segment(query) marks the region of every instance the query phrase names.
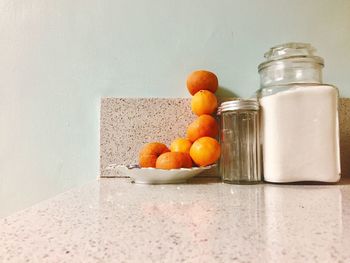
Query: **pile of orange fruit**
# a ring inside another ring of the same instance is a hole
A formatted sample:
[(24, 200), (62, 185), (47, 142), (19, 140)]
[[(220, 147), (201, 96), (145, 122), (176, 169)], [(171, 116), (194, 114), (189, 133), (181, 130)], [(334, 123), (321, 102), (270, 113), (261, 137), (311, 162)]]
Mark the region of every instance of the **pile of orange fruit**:
[(216, 75), (209, 71), (199, 70), (191, 73), (187, 79), (187, 86), (188, 90), (192, 96), (191, 105), (192, 112), (198, 116), (187, 128), (187, 138), (178, 138), (171, 142), (170, 149), (164, 143), (152, 142), (144, 145), (139, 154), (139, 163), (140, 167), (152, 167), (162, 169), (190, 168), (194, 166), (207, 166), (215, 163), (218, 159), (220, 155), (220, 145), (216, 139), (219, 129), (217, 122), (212, 115), (216, 111), (218, 104), (215, 94), (218, 87), (218, 79)]

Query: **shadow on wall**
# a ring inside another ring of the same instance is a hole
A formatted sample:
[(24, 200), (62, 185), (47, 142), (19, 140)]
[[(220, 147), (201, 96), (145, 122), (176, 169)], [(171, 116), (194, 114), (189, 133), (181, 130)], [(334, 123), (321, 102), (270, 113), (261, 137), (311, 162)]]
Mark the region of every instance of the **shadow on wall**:
[(219, 85), (218, 89), (215, 94), (219, 99), (220, 102), (230, 99), (234, 98), (238, 98), (239, 96), (227, 88), (220, 86)]
[[(236, 98), (240, 98), (237, 94), (233, 92), (228, 88), (221, 86), (219, 86), (219, 87), (215, 94), (219, 99), (220, 102), (226, 101), (227, 100)], [(251, 96), (247, 98), (243, 98), (246, 99), (247, 99), (255, 97), (255, 94), (251, 94)]]

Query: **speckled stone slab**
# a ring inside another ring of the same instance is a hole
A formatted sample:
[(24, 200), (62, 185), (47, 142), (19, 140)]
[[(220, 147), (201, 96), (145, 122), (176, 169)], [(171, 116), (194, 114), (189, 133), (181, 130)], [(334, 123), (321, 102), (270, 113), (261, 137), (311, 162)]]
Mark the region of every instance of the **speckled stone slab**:
[(342, 176), (350, 178), (350, 98), (341, 98), (339, 104), (339, 112), (340, 134), (340, 148), (341, 164)]
[(146, 143), (156, 141), (164, 143), (169, 146), (172, 140), (176, 138), (185, 136), (187, 127), (195, 118), (190, 108), (190, 100), (185, 98), (174, 99), (152, 98), (102, 98), (101, 103), (100, 155), (100, 160), (101, 176), (118, 176), (115, 171), (106, 169), (111, 164), (134, 164), (138, 163), (138, 153), (141, 147)]
[[(185, 136), (187, 125), (196, 118), (191, 112), (190, 105), (190, 98), (169, 99), (165, 98), (102, 98), (101, 102), (100, 143), (100, 168), (102, 177), (114, 177), (119, 175), (115, 171), (106, 169), (111, 164), (133, 164), (137, 163), (139, 149), (143, 144), (153, 141), (158, 141), (169, 145), (173, 139)], [(342, 175), (350, 178), (350, 99), (340, 99), (339, 109), (341, 155)], [(213, 171), (209, 172), (213, 176)]]
[(335, 185), (277, 185), (273, 184), (243, 185), (221, 184), (217, 178), (202, 178), (192, 179), (188, 184), (172, 185), (147, 185), (131, 184), (129, 179), (119, 179), (115, 180), (106, 178), (95, 181), (73, 190), (66, 192), (32, 207), (0, 220), (0, 262), (13, 263), (31, 262), (50, 263), (135, 262), (139, 263), (158, 262), (250, 262), (254, 263), (277, 262), (350, 262), (350, 181)]

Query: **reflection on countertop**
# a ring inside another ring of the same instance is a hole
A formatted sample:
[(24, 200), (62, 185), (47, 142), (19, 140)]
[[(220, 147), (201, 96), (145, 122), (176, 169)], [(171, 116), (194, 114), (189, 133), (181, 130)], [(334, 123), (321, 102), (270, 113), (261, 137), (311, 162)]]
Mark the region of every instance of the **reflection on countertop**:
[(275, 184), (237, 185), (224, 184), (213, 178), (194, 178), (189, 184), (175, 185), (145, 185), (131, 184), (128, 179), (101, 179), (38, 204), (32, 207), (0, 220), (0, 262), (24, 262), (28, 259), (35, 262), (165, 262), (232, 262), (236, 261), (249, 262), (350, 262), (350, 180), (344, 181), (336, 185), (279, 185)]

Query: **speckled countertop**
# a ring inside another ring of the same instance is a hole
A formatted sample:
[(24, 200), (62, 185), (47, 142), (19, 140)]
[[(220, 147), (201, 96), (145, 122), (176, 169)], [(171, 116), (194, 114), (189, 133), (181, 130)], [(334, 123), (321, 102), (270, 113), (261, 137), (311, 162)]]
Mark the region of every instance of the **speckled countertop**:
[(128, 179), (102, 179), (62, 194), (8, 217), (0, 219), (0, 262), (184, 262), (350, 262), (350, 180), (338, 185), (277, 185), (267, 184), (243, 186), (223, 184), (212, 178), (200, 179), (192, 179), (191, 184), (177, 185), (161, 185), (155, 186), (130, 184)]

